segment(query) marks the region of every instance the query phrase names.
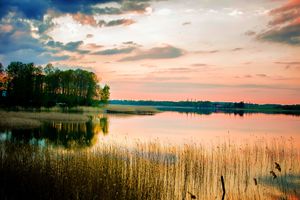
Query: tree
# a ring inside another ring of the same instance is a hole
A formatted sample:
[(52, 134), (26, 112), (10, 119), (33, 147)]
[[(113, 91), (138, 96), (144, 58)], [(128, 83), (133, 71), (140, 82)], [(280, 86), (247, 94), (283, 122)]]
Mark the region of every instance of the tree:
[[(63, 71), (57, 68), (54, 68), (52, 64), (48, 64), (44, 69), (40, 66), (36, 66), (32, 63), (25, 64), (20, 62), (12, 62), (7, 68), (8, 82), (7, 86), (8, 96), (8, 101), (10, 105), (33, 106), (53, 106), (58, 103), (62, 103), (69, 106), (84, 105), (93, 105), (96, 100), (102, 97), (100, 93), (97, 76), (92, 72), (80, 69)], [(109, 98), (109, 88), (106, 84), (103, 96), (103, 100), (107, 102)]]
[(110, 95), (110, 90), (109, 92), (110, 88), (108, 85), (105, 85), (102, 90), (101, 95), (101, 102), (105, 103), (109, 103), (108, 102)]
[(0, 63), (0, 74), (3, 74), (4, 72), (4, 68), (1, 62)]
[(6, 96), (6, 92), (7, 78), (5, 73), (4, 72), (4, 68), (1, 62), (0, 64), (0, 103), (2, 104), (3, 97)]
[(48, 63), (44, 69), (45, 74), (48, 75), (54, 72), (55, 69), (54, 68), (52, 64), (50, 62), (49, 65)]
[(245, 103), (242, 101), (238, 103), (234, 103), (234, 108), (243, 109), (245, 107)]
[(14, 105), (18, 105), (27, 106), (31, 105), (33, 101), (34, 75), (35, 67), (33, 63), (24, 64), (20, 62), (12, 62), (7, 68), (7, 72), (9, 79), (8, 90), (8, 94), (9, 102)]

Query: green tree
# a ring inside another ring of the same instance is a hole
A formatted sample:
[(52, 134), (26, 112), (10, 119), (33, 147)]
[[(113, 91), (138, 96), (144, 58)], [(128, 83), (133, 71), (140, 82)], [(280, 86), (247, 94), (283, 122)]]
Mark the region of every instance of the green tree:
[(1, 62), (0, 63), (0, 74), (3, 74), (4, 72), (4, 68)]
[(107, 85), (105, 85), (102, 90), (101, 95), (101, 102), (106, 103), (108, 103), (108, 101), (110, 97), (110, 87)]
[[(69, 106), (84, 105), (93, 105), (95, 101), (101, 99), (102, 95), (99, 88), (97, 76), (92, 72), (80, 69), (63, 71), (56, 68), (51, 64), (47, 64), (44, 69), (40, 66), (36, 66), (32, 63), (25, 64), (20, 62), (13, 62), (7, 67), (8, 83), (8, 98), (10, 105), (33, 106), (52, 106), (58, 103), (62, 103)], [(104, 92), (103, 100), (107, 101), (109, 97), (109, 87), (106, 85)]]
[(32, 104), (33, 100), (34, 77), (34, 74), (35, 68), (33, 63), (24, 64), (20, 62), (12, 62), (7, 68), (7, 72), (9, 79), (8, 92), (9, 102), (14, 105), (20, 105), (27, 106)]

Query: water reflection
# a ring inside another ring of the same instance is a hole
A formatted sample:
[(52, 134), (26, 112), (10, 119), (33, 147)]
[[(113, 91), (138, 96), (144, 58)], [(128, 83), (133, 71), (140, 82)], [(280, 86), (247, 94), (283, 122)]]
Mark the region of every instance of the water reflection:
[(48, 145), (58, 147), (60, 146), (66, 148), (77, 148), (90, 147), (97, 143), (97, 135), (102, 134), (107, 136), (109, 128), (108, 122), (109, 123), (108, 119), (106, 117), (102, 117), (94, 116), (88, 121), (84, 123), (72, 122), (45, 122), (40, 128), (34, 129), (26, 129), (20, 130), (16, 129), (10, 130), (0, 131), (0, 140), (4, 140), (9, 141), (16, 143), (24, 143), (37, 145), (42, 146)]
[(66, 123), (47, 121), (41, 128), (30, 130), (10, 130), (0, 131), (0, 140), (6, 140), (10, 141), (36, 144), (41, 146), (46, 145), (59, 146), (67, 148), (80, 147), (90, 147), (96, 144), (98, 139), (110, 142), (120, 142), (120, 144), (137, 140), (144, 141), (158, 140), (163, 143), (183, 144), (188, 143), (199, 143), (209, 145), (217, 141), (229, 139), (238, 144), (245, 142), (257, 141), (259, 139), (265, 142), (272, 142), (275, 138), (296, 146), (300, 149), (300, 117), (294, 115), (272, 114), (252, 114), (234, 113), (230, 114), (220, 113), (215, 113), (206, 115), (188, 112), (162, 112), (151, 116), (110, 114), (92, 116), (90, 120), (84, 123), (80, 122)]
[(300, 116), (300, 113), (295, 111), (285, 110), (276, 110), (268, 109), (262, 110), (264, 109), (258, 110), (254, 110), (256, 109), (251, 110), (227, 109), (220, 109), (216, 108), (212, 109), (206, 108), (208, 109), (203, 108), (183, 107), (157, 107), (160, 109), (158, 110), (176, 112), (190, 114), (209, 115), (215, 114), (218, 113), (228, 114), (231, 115), (231, 114), (236, 115), (243, 117), (244, 115), (255, 114), (270, 114), (268, 115), (280, 114), (294, 116)]

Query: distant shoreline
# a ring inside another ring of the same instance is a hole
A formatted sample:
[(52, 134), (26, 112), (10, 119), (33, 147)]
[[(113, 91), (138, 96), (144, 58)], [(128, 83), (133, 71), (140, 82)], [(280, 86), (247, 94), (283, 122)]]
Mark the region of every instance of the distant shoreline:
[(164, 111), (190, 112), (202, 114), (222, 113), (235, 114), (239, 115), (255, 113), (276, 114), (281, 114), (300, 115), (300, 104), (291, 105), (271, 104), (256, 104), (240, 102), (221, 102), (199, 101), (177, 101), (179, 102), (171, 101), (156, 101), (134, 100), (110, 100), (108, 104), (115, 105), (120, 105), (143, 106), (150, 106), (154, 107), (159, 110)]

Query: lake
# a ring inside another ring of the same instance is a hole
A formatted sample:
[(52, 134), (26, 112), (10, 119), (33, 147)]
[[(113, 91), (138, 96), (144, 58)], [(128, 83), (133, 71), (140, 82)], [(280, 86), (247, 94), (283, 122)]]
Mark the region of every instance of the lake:
[(244, 114), (244, 115), (219, 113), (205, 114), (170, 112), (163, 112), (153, 115), (133, 115), (111, 114), (104, 114), (94, 115), (87, 123), (75, 123), (45, 122), (41, 128), (29, 130), (2, 130), (0, 136), (0, 140), (8, 140), (16, 142), (26, 142), (34, 144), (70, 147), (91, 147), (96, 145), (100, 141), (111, 141), (121, 143), (139, 141), (147, 142), (155, 140), (167, 144), (178, 144), (199, 143), (207, 145), (217, 142), (231, 142), (239, 144), (242, 143), (256, 142), (260, 140), (272, 142), (274, 140), (279, 140), (291, 143), (298, 148), (300, 148), (300, 117), (295, 115), (275, 114)]
[(44, 121), (41, 127), (33, 129), (17, 129), (0, 131), (0, 163), (0, 177), (4, 177), (0, 187), (10, 195), (14, 194), (22, 196), (27, 195), (44, 196), (55, 199), (73, 199), (79, 195), (83, 199), (136, 199), (182, 199), (189, 200), (192, 194), (201, 199), (221, 199), (222, 193), (220, 177), (225, 177), (226, 199), (243, 199), (247, 200), (258, 199), (300, 199), (300, 116), (276, 114), (232, 114), (218, 113), (204, 114), (172, 112), (167, 111), (151, 115), (89, 114), (89, 121), (68, 123), (57, 121)]

